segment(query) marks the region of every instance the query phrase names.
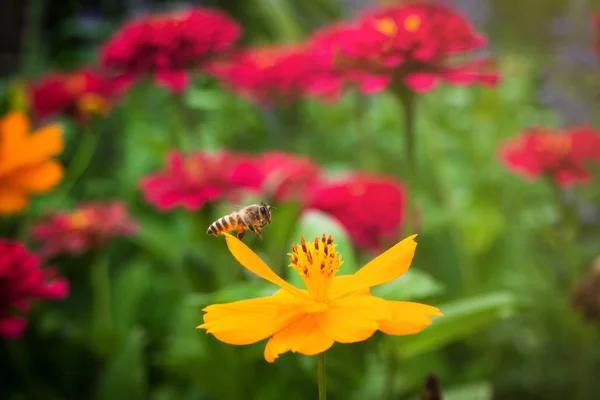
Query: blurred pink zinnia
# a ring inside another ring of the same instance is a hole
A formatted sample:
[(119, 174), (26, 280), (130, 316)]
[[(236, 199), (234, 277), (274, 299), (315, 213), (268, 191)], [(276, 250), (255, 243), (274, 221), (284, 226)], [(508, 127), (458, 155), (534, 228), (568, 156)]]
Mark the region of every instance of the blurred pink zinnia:
[(576, 182), (586, 182), (590, 180), (591, 174), (586, 168), (586, 162), (591, 161), (600, 162), (600, 134), (589, 127), (575, 127), (567, 130), (563, 133), (544, 128), (533, 128), (525, 131), (520, 137), (507, 140), (500, 150), (500, 158), (509, 170), (519, 173), (529, 178), (536, 178), (545, 173), (562, 186), (569, 186)]
[(303, 45), (294, 45), (258, 47), (241, 51), (228, 58), (215, 63), (210, 68), (211, 73), (240, 94), (255, 101), (270, 105), (291, 101), (306, 94), (309, 83), (315, 71), (313, 61)]
[(147, 73), (153, 74), (157, 82), (175, 92), (179, 92), (187, 88), (190, 81), (188, 72), (189, 68), (201, 68), (220, 53), (228, 51), (240, 34), (240, 29), (236, 22), (219, 11), (196, 7), (180, 11), (139, 17), (125, 24), (102, 49), (102, 64), (109, 68), (136, 75)]
[(263, 153), (258, 157), (257, 162), (261, 169), (263, 174), (263, 179), (261, 187), (264, 194), (273, 196), (277, 201), (282, 202), (293, 200), (293, 199), (302, 200), (310, 185), (315, 182), (319, 175), (321, 170), (319, 166), (315, 165), (310, 159), (305, 157), (275, 151)]
[(39, 259), (35, 254), (29, 253), (23, 244), (15, 241), (0, 239), (0, 336), (9, 339), (17, 339), (21, 337), (27, 325), (25, 315), (29, 309), (31, 300), (42, 299), (63, 299), (69, 294), (69, 286), (66, 280), (56, 276), (56, 271), (50, 268), (41, 269)]
[(497, 73), (493, 70), (491, 60), (484, 58), (461, 62), (452, 62), (451, 57), (465, 54), (482, 48), (486, 43), (486, 39), (478, 33), (473, 28), (463, 16), (443, 5), (430, 3), (416, 3), (377, 9), (364, 13), (353, 28), (348, 30), (345, 35), (339, 37), (340, 52), (335, 62), (340, 70), (360, 71), (379, 76), (379, 80), (370, 81), (372, 86), (364, 85), (363, 90), (374, 92), (382, 89), (393, 82), (405, 85), (415, 92), (425, 92), (433, 89), (440, 80), (459, 85), (479, 83), (495, 85), (499, 78)]
[(311, 94), (328, 99), (336, 99), (346, 86), (357, 86), (363, 94), (375, 93), (383, 89), (389, 82), (388, 77), (379, 75), (370, 71), (355, 60), (345, 62), (351, 58), (344, 58), (341, 54), (342, 43), (351, 35), (355, 34), (357, 28), (350, 23), (334, 23), (314, 32), (309, 41), (308, 51), (314, 65), (315, 72), (312, 76), (307, 89)]
[(89, 250), (100, 246), (113, 237), (132, 235), (137, 232), (138, 226), (129, 216), (125, 205), (119, 202), (110, 203), (87, 203), (80, 206), (73, 212), (57, 212), (51, 215), (46, 219), (37, 223), (32, 230), (32, 236), (40, 245), (40, 255), (46, 258), (58, 254), (82, 254)]
[(130, 81), (124, 77), (109, 78), (90, 68), (84, 68), (68, 73), (52, 73), (44, 76), (29, 85), (29, 95), (34, 114), (39, 119), (49, 118), (61, 114), (71, 115), (77, 122), (85, 122), (90, 116), (106, 114), (110, 109), (117, 95), (121, 93), (127, 88)]
[(166, 168), (159, 173), (145, 177), (141, 182), (141, 188), (147, 202), (153, 205), (163, 212), (181, 206), (190, 211), (200, 210), (206, 203), (228, 198), (236, 201), (235, 195), (242, 190), (259, 190), (261, 182), (261, 171), (249, 157), (243, 155), (225, 152), (213, 153), (198, 152), (185, 155), (177, 151), (172, 151), (168, 154)]
[(405, 189), (399, 182), (393, 179), (361, 173), (357, 173), (345, 177), (340, 180), (318, 184), (308, 193), (308, 207), (328, 213), (337, 219), (346, 228), (356, 244), (374, 250), (378, 250), (388, 241), (392, 242), (398, 238), (400, 227), (403, 221), (405, 204)]

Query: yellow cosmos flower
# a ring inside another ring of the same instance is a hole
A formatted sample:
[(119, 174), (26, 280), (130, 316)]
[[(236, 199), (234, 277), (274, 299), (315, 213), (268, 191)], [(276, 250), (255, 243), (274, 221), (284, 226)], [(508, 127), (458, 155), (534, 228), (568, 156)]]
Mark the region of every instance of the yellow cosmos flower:
[(418, 303), (397, 301), (388, 301), (370, 294), (370, 288), (393, 280), (404, 274), (410, 266), (416, 248), (415, 235), (408, 237), (374, 259), (354, 274), (334, 276), (342, 264), (341, 256), (336, 252), (332, 237), (315, 238), (314, 242), (305, 242), (302, 237), (300, 245), (292, 245), (291, 266), (301, 275), (307, 290), (297, 288), (285, 281), (276, 274), (245, 244), (230, 234), (225, 234), (228, 248), (234, 257), (248, 270), (282, 288), (270, 297), (238, 301), (226, 304), (211, 305), (205, 308), (204, 323), (196, 328), (204, 329), (221, 341), (233, 345), (248, 345), (270, 337), (263, 354), (266, 360), (273, 363), (280, 354), (290, 351), (308, 355), (316, 355), (329, 349), (334, 342), (351, 343), (366, 340), (378, 330), (391, 335), (404, 335), (415, 334), (431, 324), (431, 317), (443, 315), (438, 308)]

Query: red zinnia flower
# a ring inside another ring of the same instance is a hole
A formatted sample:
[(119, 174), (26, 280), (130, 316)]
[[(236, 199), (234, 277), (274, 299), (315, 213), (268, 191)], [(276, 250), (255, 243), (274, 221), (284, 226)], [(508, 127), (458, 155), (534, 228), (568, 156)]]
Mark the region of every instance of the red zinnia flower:
[(16, 339), (21, 337), (27, 325), (27, 321), (24, 314), (28, 311), (32, 300), (39, 299), (63, 299), (68, 295), (69, 291), (68, 281), (56, 276), (56, 271), (50, 268), (40, 269), (40, 259), (35, 255), (28, 252), (24, 245), (18, 242), (0, 239), (0, 336), (9, 339)]
[(363, 93), (367, 94), (379, 91), (388, 84), (388, 79), (368, 72), (360, 68), (354, 68), (350, 65), (344, 66), (339, 64), (344, 62), (341, 56), (341, 42), (354, 33), (355, 28), (349, 24), (336, 23), (327, 26), (313, 33), (309, 41), (309, 53), (315, 70), (311, 77), (308, 88), (309, 93), (329, 99), (335, 99), (346, 85), (357, 85)]
[(362, 246), (375, 250), (379, 250), (384, 241), (392, 241), (398, 238), (400, 225), (403, 221), (405, 202), (405, 191), (402, 185), (396, 180), (389, 178), (360, 173), (356, 173), (348, 176), (338, 181), (316, 185), (308, 196), (308, 207), (328, 213), (339, 220), (346, 228), (357, 245)]
[(200, 210), (206, 203), (216, 201), (226, 197), (235, 201), (234, 197), (241, 189), (256, 190), (260, 188), (262, 174), (253, 161), (248, 157), (242, 155), (224, 152), (216, 153), (208, 153), (200, 152), (184, 155), (176, 151), (171, 151), (167, 157), (167, 167), (160, 173), (143, 178), (140, 185), (146, 200), (163, 212), (180, 206), (190, 211)]
[(302, 200), (311, 183), (314, 183), (320, 173), (321, 169), (308, 158), (274, 151), (264, 153), (256, 160), (263, 173), (262, 191), (273, 196), (277, 201), (284, 202), (293, 199), (298, 199)]
[(225, 60), (216, 63), (210, 67), (212, 74), (244, 96), (261, 103), (276, 104), (289, 101), (305, 95), (315, 71), (313, 61), (303, 45), (287, 45), (285, 46), (266, 46), (242, 51)]
[(365, 13), (357, 22), (357, 26), (340, 37), (339, 44), (342, 56), (338, 58), (337, 64), (340, 69), (361, 70), (378, 76), (384, 81), (374, 82), (375, 86), (370, 88), (371, 92), (382, 88), (393, 81), (397, 81), (418, 92), (423, 92), (433, 89), (440, 79), (455, 84), (466, 84), (481, 83), (493, 85), (497, 83), (498, 75), (490, 70), (491, 62), (487, 59), (479, 59), (458, 63), (451, 62), (450, 57), (467, 53), (482, 48), (486, 43), (486, 39), (475, 31), (469, 23), (459, 14), (441, 4), (417, 3), (380, 9)]
[(240, 35), (240, 29), (237, 23), (219, 11), (200, 8), (191, 8), (182, 11), (144, 16), (130, 21), (118, 31), (104, 47), (102, 51), (102, 62), (107, 67), (134, 74), (153, 73), (157, 82), (176, 92), (184, 90), (189, 84), (188, 68), (200, 67), (220, 53), (228, 50)]
[(70, 115), (78, 121), (83, 122), (93, 115), (104, 115), (109, 111), (115, 97), (126, 89), (130, 81), (124, 77), (114, 78), (108, 78), (91, 68), (85, 68), (69, 73), (55, 73), (47, 75), (30, 85), (29, 94), (34, 114), (39, 120), (55, 116), (62, 113)]
[(525, 131), (520, 138), (509, 139), (501, 149), (500, 157), (505, 165), (512, 171), (530, 178), (536, 178), (543, 174), (550, 175), (560, 186), (568, 186), (576, 182), (587, 182), (591, 177), (590, 172), (586, 170), (585, 165), (586, 161), (593, 161), (600, 162), (600, 135), (589, 127), (576, 127), (561, 133), (549, 129), (539, 128), (533, 128)]
[(79, 206), (74, 212), (56, 212), (34, 226), (31, 233), (34, 239), (41, 244), (40, 254), (44, 257), (50, 257), (57, 254), (81, 254), (91, 249), (99, 247), (111, 238), (121, 236), (129, 236), (137, 232), (138, 226), (129, 216), (125, 205), (119, 202), (110, 203), (86, 203)]

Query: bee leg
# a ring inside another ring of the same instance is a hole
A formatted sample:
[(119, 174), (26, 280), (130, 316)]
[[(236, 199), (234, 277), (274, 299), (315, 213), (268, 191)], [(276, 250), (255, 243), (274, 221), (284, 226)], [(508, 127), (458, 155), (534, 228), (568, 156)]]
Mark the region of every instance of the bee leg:
[(255, 229), (255, 233), (259, 236), (260, 239), (263, 239), (260, 228), (256, 227)]
[(242, 240), (244, 236), (245, 232), (246, 231), (242, 228), (239, 228), (237, 231), (237, 238), (240, 240)]

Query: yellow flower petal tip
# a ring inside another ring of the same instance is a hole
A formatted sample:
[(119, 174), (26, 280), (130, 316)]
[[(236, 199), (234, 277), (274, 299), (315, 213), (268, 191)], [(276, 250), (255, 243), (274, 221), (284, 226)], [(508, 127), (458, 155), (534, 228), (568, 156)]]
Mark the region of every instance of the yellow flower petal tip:
[(337, 252), (333, 237), (325, 234), (310, 241), (300, 238), (299, 243), (292, 244), (290, 265), (300, 276), (307, 289), (299, 289), (284, 281), (245, 244), (231, 234), (225, 233), (228, 249), (244, 268), (282, 288), (273, 296), (208, 306), (203, 309), (205, 323), (196, 327), (213, 335), (222, 342), (234, 345), (247, 345), (269, 338), (264, 354), (266, 361), (272, 363), (282, 354), (290, 351), (306, 355), (316, 355), (329, 349), (335, 342), (352, 343), (366, 340), (378, 330), (391, 335), (405, 335), (417, 333), (432, 323), (431, 318), (443, 315), (438, 308), (418, 303), (394, 301), (388, 301), (370, 294), (370, 288), (396, 279), (408, 270), (416, 249), (415, 234), (406, 238), (370, 262), (353, 275), (335, 276), (342, 262), (341, 254)]

